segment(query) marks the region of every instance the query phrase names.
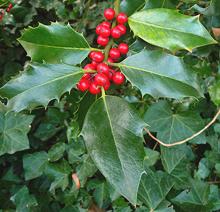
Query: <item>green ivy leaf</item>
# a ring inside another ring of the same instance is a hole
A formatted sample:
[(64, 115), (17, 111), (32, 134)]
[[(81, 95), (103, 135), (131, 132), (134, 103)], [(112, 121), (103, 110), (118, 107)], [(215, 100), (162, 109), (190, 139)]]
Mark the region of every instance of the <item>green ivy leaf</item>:
[(51, 148), (48, 152), (49, 159), (52, 163), (53, 162), (57, 161), (62, 158), (64, 153), (66, 149), (66, 144), (61, 142), (57, 143), (51, 147)]
[(184, 64), (182, 60), (177, 57), (166, 54), (161, 51), (149, 51), (145, 50), (128, 58), (121, 63), (119, 65), (122, 71), (130, 82), (135, 86), (141, 90), (142, 95), (149, 94), (156, 98), (160, 97), (181, 98), (189, 96), (198, 97), (202, 96), (200, 89), (199, 84), (196, 78), (195, 74), (193, 74), (193, 70), (185, 64)]
[(38, 177), (42, 175), (46, 166), (48, 162), (48, 155), (46, 152), (42, 151), (43, 152), (38, 152), (30, 154), (27, 154), (23, 156), (23, 165), (25, 177), (25, 180), (30, 180)]
[(21, 151), (29, 148), (29, 141), (27, 135), (30, 129), (30, 124), (32, 123), (33, 117), (28, 115), (20, 114), (12, 112), (7, 112), (3, 110), (2, 111), (0, 107), (0, 156), (6, 153), (12, 154), (18, 151)]
[(217, 43), (210, 35), (203, 25), (199, 21), (199, 16), (192, 17), (181, 14), (175, 10), (160, 8), (156, 9), (151, 9), (138, 12), (132, 15), (129, 19), (129, 24), (131, 29), (134, 33), (136, 35), (149, 43), (169, 50), (175, 52), (178, 50), (185, 49), (191, 52), (194, 48), (211, 44)]
[(91, 107), (87, 114), (82, 131), (88, 151), (92, 158), (95, 164), (101, 172), (114, 187), (117, 191), (135, 205), (137, 200), (137, 193), (140, 180), (143, 173), (144, 173), (143, 164), (145, 153), (144, 153), (142, 132), (143, 128), (146, 124), (138, 118), (137, 114), (133, 111), (125, 101), (120, 98), (111, 96), (106, 96), (96, 101)]
[(32, 195), (30, 195), (27, 187), (25, 186), (24, 186), (13, 196), (9, 199), (16, 205), (16, 212), (32, 212), (34, 209), (38, 204), (36, 198)]
[(41, 62), (45, 61), (48, 63), (58, 63), (58, 64), (62, 63), (69, 64), (73, 65), (81, 63), (88, 55), (90, 49), (89, 45), (83, 36), (72, 29), (70, 25), (65, 26), (58, 23), (53, 23), (48, 26), (41, 24), (40, 23), (38, 27), (34, 28), (31, 27), (25, 30), (20, 39), (19, 37), (19, 41), (25, 49), (27, 53), (32, 59), (32, 61)]
[(15, 78), (10, 81), (0, 89), (0, 96), (9, 98), (8, 104), (8, 108), (17, 112), (27, 108), (31, 109), (37, 106), (42, 105), (46, 106), (50, 100), (55, 99), (59, 100), (59, 97), (64, 93), (71, 90), (79, 80), (83, 73), (81, 68), (71, 66), (62, 64), (31, 64), (28, 69), (19, 76)]
[(220, 106), (220, 80), (218, 80), (214, 86), (213, 84), (212, 88), (211, 86), (209, 90), (211, 97), (212, 101), (218, 106)]
[[(180, 140), (185, 139), (191, 136), (203, 128), (204, 124), (202, 119), (198, 113), (194, 111), (178, 112), (173, 112), (171, 108), (172, 106), (166, 101), (160, 101), (152, 105), (145, 114), (144, 119), (150, 126), (149, 129), (152, 131), (157, 132), (157, 137), (166, 143), (171, 144)], [(202, 144), (206, 143), (206, 138), (204, 134), (202, 134), (191, 140), (191, 142)]]

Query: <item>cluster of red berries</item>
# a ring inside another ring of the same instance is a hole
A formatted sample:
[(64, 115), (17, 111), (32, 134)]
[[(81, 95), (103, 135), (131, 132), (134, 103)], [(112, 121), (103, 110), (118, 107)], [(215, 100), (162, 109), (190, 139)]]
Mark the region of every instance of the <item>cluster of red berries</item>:
[[(112, 81), (116, 85), (120, 85), (124, 83), (125, 79), (124, 75), (119, 71), (114, 70), (108, 63), (113, 63), (118, 61), (122, 55), (126, 55), (130, 49), (126, 43), (120, 43), (117, 48), (111, 48), (108, 53), (108, 58), (106, 58), (102, 51), (94, 51), (90, 52), (89, 57), (91, 59), (91, 63), (87, 64), (83, 69), (87, 71), (83, 76), (79, 82), (78, 81), (77, 87), (81, 92), (89, 91), (90, 93), (95, 95), (101, 93), (101, 87), (108, 91)], [(110, 37), (113, 39), (118, 39), (125, 34), (127, 30), (125, 25), (129, 19), (125, 13), (119, 13), (116, 17), (115, 9), (109, 8), (104, 11), (104, 17), (108, 20), (103, 22), (96, 27), (96, 33), (98, 36), (97, 40), (97, 44), (104, 47), (108, 45)], [(108, 21), (112, 21), (116, 18), (116, 22), (113, 24)]]
[[(9, 13), (13, 7), (13, 4), (11, 3), (10, 2), (7, 8), (6, 8), (6, 12)], [(0, 21), (2, 21), (5, 14), (5, 11), (3, 10), (1, 10), (0, 13)]]

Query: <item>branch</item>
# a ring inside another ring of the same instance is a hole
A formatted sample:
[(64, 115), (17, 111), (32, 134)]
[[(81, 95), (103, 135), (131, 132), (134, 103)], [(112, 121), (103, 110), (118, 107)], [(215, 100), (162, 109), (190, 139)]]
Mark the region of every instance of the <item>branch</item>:
[(192, 135), (192, 136), (180, 141), (175, 142), (171, 144), (167, 144), (162, 141), (158, 139), (152, 134), (151, 133), (148, 129), (144, 128), (144, 129), (148, 134), (151, 138), (160, 144), (166, 147), (170, 147), (183, 144), (186, 143), (186, 142), (191, 140), (199, 135), (209, 128), (217, 119), (220, 114), (220, 108), (217, 113), (214, 117), (203, 129), (196, 133)]

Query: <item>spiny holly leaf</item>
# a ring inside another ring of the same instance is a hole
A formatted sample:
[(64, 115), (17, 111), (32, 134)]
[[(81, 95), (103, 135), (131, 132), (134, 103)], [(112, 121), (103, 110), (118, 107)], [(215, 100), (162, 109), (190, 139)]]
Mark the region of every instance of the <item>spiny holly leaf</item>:
[(132, 1), (134, 0), (126, 0), (125, 2), (125, 0), (121, 2), (120, 7), (120, 11), (121, 11), (127, 14), (128, 15), (130, 15), (137, 11), (139, 9), (143, 7), (146, 1), (147, 0), (138, 0)]
[(27, 187), (25, 186), (21, 188), (15, 195), (11, 197), (11, 201), (16, 205), (16, 212), (32, 212), (34, 209), (38, 204), (36, 198), (32, 195), (29, 194), (29, 191)]
[(165, 173), (161, 172), (156, 172), (155, 174), (152, 170), (147, 170), (147, 174), (143, 175), (141, 180), (139, 189), (138, 194), (138, 199), (148, 206), (148, 208), (152, 211), (153, 211), (158, 208), (159, 205), (164, 201), (165, 201), (166, 196), (171, 189), (173, 187), (174, 183), (170, 177)]
[(27, 135), (27, 134), (30, 129), (30, 125), (33, 119), (33, 116), (25, 115), (12, 112), (7, 112), (3, 110), (2, 111), (0, 107), (0, 156), (6, 153), (12, 154), (18, 151), (24, 150), (29, 148), (29, 141)]
[(162, 8), (175, 8), (179, 2), (178, 0), (156, 0), (158, 1), (152, 0), (148, 0), (145, 5), (144, 9)]
[[(149, 129), (154, 132), (157, 132), (157, 137), (165, 142), (165, 143), (170, 144), (180, 140), (185, 139), (191, 136), (200, 130), (204, 127), (204, 124), (202, 119), (198, 113), (194, 111), (178, 112), (173, 112), (171, 108), (172, 106), (166, 101), (158, 101), (160, 102), (154, 104), (149, 108), (144, 117), (144, 120), (150, 125)], [(206, 143), (206, 138), (204, 134), (202, 134), (190, 141), (200, 144), (202, 143)]]
[(199, 16), (192, 17), (181, 14), (175, 10), (160, 8), (155, 9), (151, 9), (138, 12), (132, 15), (129, 19), (129, 24), (131, 29), (134, 33), (136, 35), (149, 43), (169, 50), (175, 52), (178, 50), (185, 49), (191, 52), (194, 48), (211, 44), (217, 43), (210, 35), (203, 25), (199, 21)]
[(156, 98), (160, 97), (181, 98), (190, 96), (197, 97), (202, 96), (197, 79), (191, 68), (184, 64), (182, 60), (177, 57), (166, 54), (161, 51), (149, 51), (145, 50), (126, 59), (118, 65), (129, 81), (135, 86), (141, 90), (142, 95), (149, 94)]
[(218, 80), (214, 86), (213, 84), (212, 88), (211, 86), (209, 90), (211, 97), (212, 101), (218, 106), (220, 106), (220, 80)]
[(102, 173), (121, 195), (128, 199), (131, 203), (135, 205), (137, 200), (137, 193), (140, 180), (143, 173), (144, 173), (143, 164), (145, 153), (144, 153), (142, 132), (143, 128), (146, 124), (138, 118), (137, 114), (133, 111), (125, 101), (120, 98), (111, 96), (106, 96), (96, 101), (91, 107), (87, 114), (82, 131), (88, 151), (92, 158), (95, 164)]
[(10, 81), (0, 89), (0, 96), (5, 97), (9, 99), (8, 104), (8, 108), (18, 112), (26, 108), (31, 109), (37, 106), (42, 105), (46, 106), (50, 100), (55, 99), (59, 100), (59, 97), (64, 93), (71, 90), (79, 80), (83, 73), (80, 68), (62, 64), (31, 64), (28, 69), (19, 76), (15, 78)]
[(53, 23), (48, 26), (41, 24), (35, 28), (30, 27), (24, 31), (21, 38), (19, 38), (19, 41), (25, 49), (27, 53), (32, 59), (32, 61), (41, 62), (45, 61), (48, 63), (58, 63), (58, 64), (62, 63), (69, 64), (73, 65), (81, 63), (88, 55), (90, 49), (89, 45), (83, 36), (72, 29), (70, 25), (65, 26), (58, 23)]

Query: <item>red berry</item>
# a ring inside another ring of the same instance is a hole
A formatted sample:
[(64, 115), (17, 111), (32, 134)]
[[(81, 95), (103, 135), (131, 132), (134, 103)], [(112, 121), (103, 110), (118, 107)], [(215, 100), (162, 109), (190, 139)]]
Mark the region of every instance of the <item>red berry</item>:
[(114, 63), (114, 60), (113, 59), (109, 57), (107, 60), (108, 63)]
[(121, 12), (121, 14), (120, 12), (118, 16), (117, 17), (117, 22), (120, 24), (125, 24), (128, 20), (128, 18), (126, 14)]
[(114, 74), (115, 74), (115, 70), (111, 69), (110, 68), (108, 77), (111, 82)]
[(84, 70), (96, 70), (95, 66), (92, 64), (87, 64), (84, 68)]
[(103, 37), (109, 37), (111, 34), (111, 29), (110, 28), (106, 26), (102, 26), (100, 31), (100, 35)]
[(126, 55), (127, 54), (129, 50), (129, 46), (125, 43), (120, 43), (122, 44), (119, 44), (118, 48), (121, 54)]
[(101, 63), (104, 59), (104, 54), (101, 52), (95, 52), (91, 55), (91, 59), (98, 63)]
[(104, 86), (103, 87), (105, 91), (108, 90), (111, 84), (109, 80), (108, 80)]
[(81, 79), (77, 85), (77, 87), (80, 91), (84, 92), (88, 90), (90, 86), (90, 81), (86, 79)]
[(119, 50), (116, 48), (112, 48), (109, 53), (109, 55), (112, 59), (116, 60), (120, 58), (121, 55)]
[(120, 72), (116, 72), (113, 76), (112, 81), (113, 79), (114, 84), (119, 85), (123, 84), (123, 83), (125, 79), (124, 75)]
[(102, 25), (98, 25), (96, 28), (96, 34), (99, 35), (101, 34)]
[(82, 77), (82, 79), (85, 79), (90, 80), (91, 76), (91, 74), (89, 73), (85, 73)]
[(115, 15), (115, 13), (114, 9), (110, 8), (104, 10), (104, 15), (107, 20), (110, 20), (114, 19)]
[(89, 87), (89, 91), (90, 93), (95, 95), (100, 93), (101, 92), (101, 88), (94, 82), (92, 82)]
[(118, 29), (119, 29), (122, 35), (126, 34), (127, 29), (126, 26), (125, 26), (121, 24), (120, 24), (115, 27)]
[(108, 44), (109, 40), (109, 38), (105, 37), (104, 37), (100, 35), (99, 37), (98, 35), (97, 42), (100, 46), (106, 46)]
[(89, 58), (92, 60), (94, 55), (96, 52), (95, 51), (91, 51), (89, 54)]
[(122, 34), (120, 30), (116, 27), (114, 27), (111, 31), (111, 36), (116, 39), (120, 38)]
[(107, 26), (105, 27), (111, 28), (111, 23), (106, 21), (105, 21), (100, 24), (103, 26)]
[(97, 72), (100, 73), (105, 74), (107, 77), (109, 73), (109, 66), (108, 65), (104, 63), (100, 63), (97, 67)]
[(93, 61), (91, 63), (95, 68), (96, 70), (98, 63), (94, 61)]
[(105, 74), (99, 73), (97, 74), (96, 75), (94, 79), (94, 83), (95, 81), (97, 85), (101, 86), (105, 86), (108, 81), (109, 83), (109, 79), (108, 78)]
[(7, 6), (9, 7), (5, 10), (9, 13), (13, 6), (11, 3)]

